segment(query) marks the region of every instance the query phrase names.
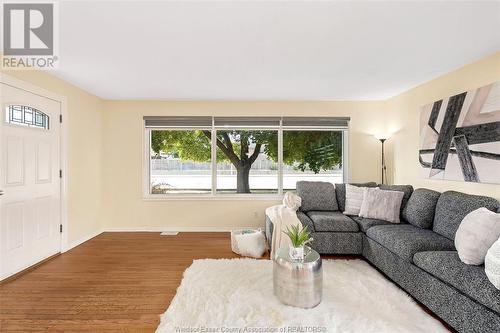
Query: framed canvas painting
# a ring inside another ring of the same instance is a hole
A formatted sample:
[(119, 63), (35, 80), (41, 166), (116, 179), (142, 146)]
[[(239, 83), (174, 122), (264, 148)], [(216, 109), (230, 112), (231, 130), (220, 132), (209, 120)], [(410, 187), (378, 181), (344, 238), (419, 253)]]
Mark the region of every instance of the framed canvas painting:
[(423, 178), (486, 183), (500, 183), (500, 81), (486, 86), (436, 101), (421, 108), (420, 117), (420, 136), (419, 155), (420, 171)]

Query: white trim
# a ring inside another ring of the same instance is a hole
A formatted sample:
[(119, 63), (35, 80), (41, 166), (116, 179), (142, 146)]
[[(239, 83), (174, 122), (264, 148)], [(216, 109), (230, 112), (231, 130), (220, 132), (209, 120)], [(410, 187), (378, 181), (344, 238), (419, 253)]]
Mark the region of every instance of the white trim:
[(280, 201), (284, 198), (282, 194), (226, 194), (215, 194), (195, 195), (187, 194), (183, 195), (177, 194), (146, 194), (143, 198), (144, 201), (177, 201), (181, 200), (186, 201), (203, 201), (207, 200), (222, 201), (239, 201), (243, 200), (260, 201)]
[(69, 244), (64, 248), (62, 249), (61, 253), (62, 253), (66, 252), (76, 247), (93, 238), (99, 235), (104, 232), (102, 230), (98, 230), (100, 231), (97, 231), (79, 239)]
[(60, 183), (61, 220), (60, 222), (63, 227), (63, 231), (60, 240), (60, 251), (63, 252), (63, 249), (67, 247), (68, 238), (67, 236), (68, 232), (67, 199), (68, 189), (67, 191), (68, 177), (68, 160), (67, 162), (68, 150), (67, 142), (68, 140), (67, 125), (68, 121), (67, 102), (67, 97), (62, 95), (57, 94), (28, 82), (24, 81), (3, 73), (0, 73), (0, 82), (18, 89), (21, 89), (36, 95), (53, 100), (60, 103), (60, 111), (63, 118), (62, 125), (60, 122), (60, 168), (64, 171)]
[(0, 281), (2, 281), (6, 279), (31, 267), (36, 265), (41, 262), (51, 257), (59, 254), (59, 252), (52, 254), (50, 254), (35, 260), (13, 271), (6, 273), (5, 274), (0, 276)]
[(211, 175), (212, 179), (211, 180), (211, 195), (214, 196), (218, 193), (216, 193), (217, 185), (217, 160), (216, 162), (217, 156), (217, 136), (216, 138), (217, 131), (214, 126), (214, 117), (212, 117), (211, 139)]
[(345, 130), (343, 131), (342, 132), (342, 144), (343, 142), (342, 151), (342, 163), (343, 179), (343, 183), (350, 183), (349, 164), (350, 149), (349, 142), (349, 135), (350, 131), (349, 130)]
[(151, 169), (150, 164), (151, 166), (150, 157), (150, 141), (151, 129), (145, 128), (145, 122), (143, 121), (142, 143), (143, 157), (142, 169), (143, 185), (142, 183), (143, 191), (143, 195), (151, 195), (151, 186), (150, 177)]
[(169, 126), (146, 126), (144, 127), (153, 130), (166, 130), (164, 129), (173, 130), (177, 130), (181, 131), (186, 130), (210, 130), (210, 128), (205, 126), (199, 126), (193, 125), (195, 126), (177, 126), (173, 127)]
[(60, 146), (60, 168), (62, 171), (62, 178), (60, 179), (61, 185), (61, 223), (63, 230), (61, 237), (62, 237), (61, 244), (61, 253), (68, 245), (68, 232), (69, 228), (68, 213), (68, 177), (69, 173), (68, 152), (68, 125), (67, 98), (63, 97), (61, 101), (61, 107), (62, 123), (60, 123), (60, 133), (61, 137)]
[(159, 232), (157, 233), (164, 232), (230, 232), (235, 230), (250, 229), (255, 229), (259, 228), (264, 229), (264, 225), (260, 226), (255, 226), (249, 227), (239, 226), (217, 227), (176, 227), (164, 226), (148, 227), (110, 228), (105, 229), (103, 232)]
[(279, 124), (278, 137), (278, 192), (279, 194), (283, 194), (283, 130), (282, 123), (283, 121), (281, 117)]
[(43, 97), (51, 99), (57, 102), (61, 102), (61, 101), (66, 99), (66, 97), (55, 93), (30, 83), (0, 72), (0, 80), (1, 82), (10, 86), (24, 90)]

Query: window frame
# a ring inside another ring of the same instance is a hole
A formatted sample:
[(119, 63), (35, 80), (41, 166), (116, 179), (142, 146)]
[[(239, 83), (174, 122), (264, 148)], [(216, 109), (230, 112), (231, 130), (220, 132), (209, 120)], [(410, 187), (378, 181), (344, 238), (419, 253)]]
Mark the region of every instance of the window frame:
[[(216, 126), (214, 121), (215, 117), (212, 117), (212, 124), (211, 128), (205, 127), (175, 126), (177, 127), (147, 127), (145, 121), (142, 122), (143, 138), (143, 158), (142, 169), (143, 179), (142, 183), (143, 193), (143, 200), (148, 201), (191, 200), (255, 200), (270, 201), (281, 200), (283, 196), (283, 131), (338, 131), (342, 132), (342, 165), (343, 183), (349, 182), (349, 121), (347, 127), (329, 126), (283, 126), (283, 119), (281, 118), (277, 127), (267, 126), (258, 127), (230, 126)], [(216, 139), (217, 130), (225, 130), (223, 129), (253, 130), (251, 129), (268, 130), (277, 130), (278, 134), (278, 170), (277, 174), (278, 178), (278, 193), (260, 194), (251, 193), (245, 194), (229, 194), (217, 193), (217, 167), (216, 154), (217, 150)], [(151, 194), (151, 161), (150, 154), (151, 132), (154, 130), (193, 130), (196, 129), (205, 129), (211, 131), (211, 181), (212, 187), (210, 193), (202, 194), (195, 193), (155, 194)]]

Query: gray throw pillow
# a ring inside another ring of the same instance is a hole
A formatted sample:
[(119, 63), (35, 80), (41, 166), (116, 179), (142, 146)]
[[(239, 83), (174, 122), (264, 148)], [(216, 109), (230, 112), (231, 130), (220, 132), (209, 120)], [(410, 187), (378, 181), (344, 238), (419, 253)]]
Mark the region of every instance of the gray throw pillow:
[(382, 190), (378, 188), (364, 188), (363, 193), (363, 199), (359, 215), (361, 217), (381, 220), (393, 223), (400, 223), (400, 209), (404, 193), (400, 191), (394, 191)]
[(410, 197), (413, 192), (413, 186), (411, 185), (386, 185), (383, 184), (379, 185), (379, 189), (385, 190), (396, 191), (400, 191), (404, 193), (404, 195), (402, 201), (400, 213), (402, 218), (402, 216), (403, 212)]
[[(345, 210), (346, 193), (345, 188), (346, 183), (337, 183), (339, 184), (335, 184), (335, 189), (336, 195), (339, 211), (344, 212)], [(361, 187), (375, 187), (378, 185), (374, 182), (368, 182), (366, 183), (350, 183), (350, 185)]]
[(305, 212), (314, 210), (319, 211), (337, 211), (338, 207), (336, 199), (335, 188), (333, 184), (325, 182), (320, 182), (300, 181), (296, 183), (297, 194), (302, 200), (300, 210)]
[(411, 224), (420, 228), (428, 229), (432, 228), (436, 206), (441, 193), (439, 192), (423, 188), (414, 190), (403, 211), (403, 219)]

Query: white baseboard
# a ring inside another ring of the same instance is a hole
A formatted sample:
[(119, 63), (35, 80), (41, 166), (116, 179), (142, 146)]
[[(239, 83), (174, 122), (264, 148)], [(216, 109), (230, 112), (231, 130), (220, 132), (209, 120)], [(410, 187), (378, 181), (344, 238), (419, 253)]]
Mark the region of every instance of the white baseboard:
[[(97, 231), (78, 240), (64, 246), (63, 247), (61, 253), (67, 252), (68, 251), (99, 235), (104, 232), (170, 232), (230, 232), (234, 230), (248, 229), (252, 229), (259, 228), (255, 226), (251, 227), (231, 226), (233, 227), (140, 227), (118, 228), (106, 228), (106, 229)], [(264, 226), (259, 227), (264, 231)]]
[(95, 237), (99, 235), (103, 232), (103, 230), (99, 230), (78, 240), (66, 245), (67, 246), (63, 246), (61, 253), (67, 252), (68, 251)]
[[(103, 232), (230, 232), (234, 230), (247, 229), (251, 229), (260, 228), (255, 226), (251, 227), (231, 226), (233, 227), (140, 227), (118, 228), (106, 228)], [(264, 230), (263, 226), (259, 227)]]
[(45, 260), (53, 256), (58, 254), (59, 252), (51, 254), (50, 254), (43, 257), (37, 259), (13, 271), (5, 273), (2, 275), (0, 275), (0, 281), (2, 281), (18, 273), (28, 269), (33, 266), (35, 266)]

